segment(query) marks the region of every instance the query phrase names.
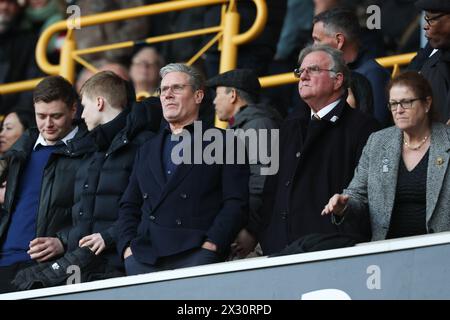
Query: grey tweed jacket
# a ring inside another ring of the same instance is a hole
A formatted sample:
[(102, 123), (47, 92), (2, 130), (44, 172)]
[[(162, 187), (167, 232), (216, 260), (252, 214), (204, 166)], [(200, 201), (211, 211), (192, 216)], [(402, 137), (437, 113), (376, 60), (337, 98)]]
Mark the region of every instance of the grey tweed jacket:
[[(395, 197), (399, 163), (401, 158), (402, 144), (402, 135), (401, 130), (394, 126), (372, 134), (369, 138), (361, 157), (353, 179), (348, 187), (343, 193), (350, 195), (347, 211), (340, 225), (341, 230), (345, 232), (358, 232), (370, 221), (370, 227), (373, 241), (385, 239), (389, 228)], [(432, 124), (431, 142), (427, 173), (426, 192), (426, 227), (428, 233), (450, 231), (450, 172), (449, 168), (450, 152), (450, 127), (437, 123)]]

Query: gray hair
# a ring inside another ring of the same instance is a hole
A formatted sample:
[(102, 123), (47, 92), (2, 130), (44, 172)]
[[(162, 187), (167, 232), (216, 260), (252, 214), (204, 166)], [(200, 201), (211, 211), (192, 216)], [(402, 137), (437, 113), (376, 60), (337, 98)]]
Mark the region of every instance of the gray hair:
[(343, 74), (344, 79), (343, 84), (343, 89), (348, 89), (350, 82), (350, 71), (343, 58), (342, 52), (329, 46), (325, 45), (311, 45), (306, 47), (300, 52), (298, 60), (298, 64), (301, 65), (305, 57), (311, 53), (316, 52), (322, 52), (326, 53), (329, 57), (331, 62), (330, 69), (333, 71), (330, 71), (330, 77), (335, 77), (333, 73), (339, 73)]
[(191, 66), (185, 65), (187, 64), (177, 63), (172, 63), (162, 67), (159, 73), (160, 73), (161, 78), (164, 78), (168, 73), (175, 72), (181, 72), (186, 74), (189, 75), (189, 82), (193, 89), (193, 91), (195, 91), (203, 88), (204, 84), (204, 79), (202, 75), (198, 70)]

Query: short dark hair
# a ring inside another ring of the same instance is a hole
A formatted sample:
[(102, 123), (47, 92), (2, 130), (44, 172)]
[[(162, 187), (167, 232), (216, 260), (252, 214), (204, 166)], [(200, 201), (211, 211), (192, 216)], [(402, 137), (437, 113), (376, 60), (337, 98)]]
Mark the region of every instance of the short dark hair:
[(20, 109), (13, 109), (5, 114), (4, 119), (10, 114), (15, 113), (24, 129), (25, 130), (31, 127), (35, 127), (36, 126), (34, 113), (28, 110)]
[(227, 94), (231, 92), (231, 90), (235, 90), (237, 95), (248, 104), (256, 104), (259, 100), (259, 96), (256, 95), (237, 88), (231, 87), (226, 87), (225, 91)]
[(112, 71), (102, 71), (97, 73), (87, 80), (83, 85), (79, 93), (83, 96), (87, 96), (90, 98), (94, 98), (99, 95), (102, 95), (107, 101), (112, 108), (119, 109), (125, 108), (127, 105), (127, 86), (126, 81)]
[(33, 103), (43, 102), (48, 103), (55, 101), (60, 100), (64, 102), (68, 108), (72, 108), (78, 97), (76, 92), (71, 83), (64, 78), (60, 76), (50, 76), (45, 78), (38, 84), (34, 90), (33, 95)]
[(320, 22), (322, 22), (324, 26), (326, 33), (331, 35), (339, 32), (344, 34), (347, 39), (352, 42), (356, 42), (359, 46), (360, 38), (360, 31), (361, 29), (359, 24), (357, 15), (351, 10), (342, 7), (338, 7), (323, 12), (317, 15), (313, 19), (313, 24)]
[(353, 94), (357, 108), (359, 108), (362, 112), (373, 115), (374, 103), (373, 92), (370, 81), (363, 75), (357, 72), (353, 71), (352, 70), (350, 78), (350, 88)]
[[(415, 71), (406, 71), (395, 77), (389, 82), (386, 89), (387, 91), (387, 97), (390, 97), (390, 92), (393, 86), (404, 86), (409, 88), (419, 98), (424, 98), (429, 97), (433, 98), (433, 94), (431, 86), (427, 79), (421, 74)], [(430, 122), (434, 121), (438, 121), (439, 115), (437, 111), (434, 107), (434, 102), (430, 104), (429, 115)]]

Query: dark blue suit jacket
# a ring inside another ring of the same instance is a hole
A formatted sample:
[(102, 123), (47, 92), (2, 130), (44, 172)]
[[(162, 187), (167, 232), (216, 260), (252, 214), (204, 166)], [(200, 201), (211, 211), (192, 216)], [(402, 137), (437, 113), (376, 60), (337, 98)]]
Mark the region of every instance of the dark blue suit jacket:
[[(167, 183), (162, 168), (161, 153), (164, 136), (162, 131), (141, 147), (137, 154), (129, 184), (121, 201), (118, 225), (118, 249), (121, 256), (129, 245), (136, 260), (143, 263), (154, 264), (158, 258), (177, 254), (200, 246), (207, 239), (217, 245), (219, 253), (225, 255), (238, 232), (246, 224), (248, 207), (248, 186), (249, 172), (248, 165), (226, 164), (181, 164)], [(202, 147), (203, 151), (208, 143), (204, 142)], [(225, 138), (225, 131), (221, 130), (221, 134)]]

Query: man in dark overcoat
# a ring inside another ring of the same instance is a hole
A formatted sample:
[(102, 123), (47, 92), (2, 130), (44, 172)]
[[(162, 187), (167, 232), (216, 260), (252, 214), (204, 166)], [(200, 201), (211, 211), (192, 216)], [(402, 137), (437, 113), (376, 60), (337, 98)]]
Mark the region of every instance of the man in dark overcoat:
[[(202, 78), (194, 68), (176, 62), (163, 67), (160, 72), (161, 77), (160, 98), (166, 123), (162, 125), (158, 134), (143, 145), (137, 153), (129, 183), (121, 202), (118, 227), (118, 253), (124, 258), (127, 275), (131, 275), (218, 262), (224, 260), (236, 235), (246, 222), (246, 213), (248, 209), (248, 196), (249, 171), (248, 165), (225, 161), (227, 150), (224, 143), (216, 145), (217, 140), (221, 140), (225, 135), (223, 131), (218, 129), (203, 130), (201, 122), (197, 121), (201, 102), (204, 96)], [(207, 157), (211, 148), (216, 150), (216, 155), (222, 154), (224, 158), (211, 162)], [(206, 135), (210, 135), (209, 139), (201, 139)], [(181, 144), (188, 147), (179, 149)]]
[(425, 48), (424, 50), (428, 55), (420, 71), (430, 83), (433, 89), (433, 103), (439, 113), (441, 122), (446, 123), (450, 123), (450, 2), (438, 0), (420, 0), (415, 3), (417, 7), (425, 11), (425, 22), (424, 26), (425, 34), (428, 39), (428, 48), (433, 49), (431, 52)]
[(296, 76), (300, 78), (298, 87), (301, 98), (307, 103), (311, 110), (309, 114), (294, 115), (285, 120), (280, 130), (280, 169), (277, 175), (269, 177), (265, 187), (262, 211), (263, 220), (259, 232), (259, 238), (264, 254), (276, 253), (295, 240), (305, 235), (315, 233), (332, 233), (338, 231), (329, 218), (321, 216), (321, 210), (336, 190), (341, 191), (351, 180), (363, 148), (370, 134), (378, 128), (378, 124), (374, 118), (350, 107), (346, 102), (349, 72), (340, 52), (328, 46), (317, 45), (305, 48), (299, 55), (299, 68), (294, 71)]

